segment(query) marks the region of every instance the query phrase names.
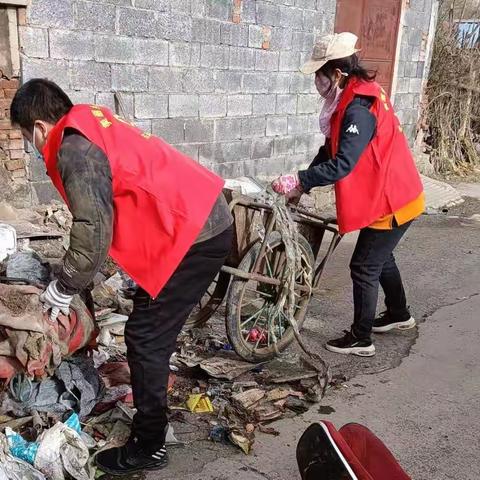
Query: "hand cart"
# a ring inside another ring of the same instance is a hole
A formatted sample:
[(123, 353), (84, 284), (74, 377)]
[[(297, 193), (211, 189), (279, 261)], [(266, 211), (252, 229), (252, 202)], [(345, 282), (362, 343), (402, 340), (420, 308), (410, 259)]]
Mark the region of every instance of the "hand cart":
[[(287, 348), (294, 339), (294, 332), (287, 317), (275, 306), (279, 298), (285, 265), (285, 246), (280, 234), (276, 229), (276, 215), (271, 205), (227, 189), (226, 193), (234, 219), (234, 243), (231, 255), (199, 304), (186, 323), (186, 328), (202, 327), (219, 308), (226, 297), (226, 331), (230, 342), (238, 355), (248, 361), (257, 362), (270, 360)], [(298, 244), (302, 255), (295, 281), (295, 298), (294, 317), (300, 329), (302, 325), (312, 296), (319, 292), (319, 284), (326, 264), (341, 240), (335, 218), (326, 218), (301, 208), (290, 207), (292, 218), (298, 225)]]

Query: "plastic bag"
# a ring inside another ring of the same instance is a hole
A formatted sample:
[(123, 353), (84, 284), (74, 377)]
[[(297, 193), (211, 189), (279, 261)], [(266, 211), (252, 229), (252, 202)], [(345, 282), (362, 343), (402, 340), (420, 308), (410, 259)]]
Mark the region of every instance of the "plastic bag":
[(16, 230), (11, 226), (7, 224), (0, 223), (0, 261), (3, 261), (7, 256), (12, 254), (16, 251), (17, 247), (17, 243)]
[(7, 453), (9, 449), (6, 437), (0, 433), (0, 480), (46, 480), (45, 476), (28, 463)]
[(88, 465), (89, 455), (88, 449), (80, 436), (81, 430), (78, 414), (73, 413), (64, 424), (60, 422), (42, 433), (37, 442), (27, 442), (17, 433), (10, 429), (6, 429), (6, 434), (11, 453), (16, 457), (30, 463), (50, 480), (65, 480), (67, 474), (77, 480), (86, 480), (90, 478)]

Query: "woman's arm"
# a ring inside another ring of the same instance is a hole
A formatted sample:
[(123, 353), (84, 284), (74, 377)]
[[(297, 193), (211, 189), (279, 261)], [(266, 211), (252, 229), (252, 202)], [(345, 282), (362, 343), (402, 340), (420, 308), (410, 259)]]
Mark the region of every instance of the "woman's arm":
[[(342, 125), (342, 130), (337, 154), (335, 158), (321, 161), (320, 151), (309, 169), (298, 172), (299, 181), (303, 190), (307, 192), (315, 187), (333, 184), (345, 177), (352, 171), (363, 153), (375, 134), (376, 128), (376, 119), (369, 109), (372, 103), (371, 99), (363, 97), (359, 97), (354, 99), (347, 109)], [(326, 151), (321, 154), (325, 155)]]
[(314, 167), (329, 160), (328, 148), (326, 144), (321, 146), (317, 154), (309, 166), (309, 169)]

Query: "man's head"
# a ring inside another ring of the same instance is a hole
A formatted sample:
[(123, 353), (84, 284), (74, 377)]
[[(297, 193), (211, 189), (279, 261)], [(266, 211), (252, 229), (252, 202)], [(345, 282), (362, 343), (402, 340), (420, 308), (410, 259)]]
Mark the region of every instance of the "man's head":
[(16, 93), (10, 108), (11, 121), (13, 125), (20, 127), (25, 138), (36, 147), (40, 152), (45, 144), (48, 134), (53, 127), (64, 115), (68, 113), (73, 106), (72, 102), (63, 90), (57, 84), (45, 79), (32, 79), (24, 84)]

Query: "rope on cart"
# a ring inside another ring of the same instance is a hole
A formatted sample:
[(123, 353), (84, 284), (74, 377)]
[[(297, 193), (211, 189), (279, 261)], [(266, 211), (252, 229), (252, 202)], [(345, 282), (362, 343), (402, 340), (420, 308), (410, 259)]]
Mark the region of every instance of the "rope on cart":
[(274, 323), (274, 319), (283, 317), (287, 319), (293, 330), (295, 338), (301, 348), (308, 358), (308, 363), (318, 371), (324, 394), (331, 379), (331, 373), (329, 365), (317, 354), (312, 352), (305, 343), (301, 335), (298, 324), (295, 318), (296, 302), (295, 284), (297, 278), (304, 278), (311, 295), (313, 288), (312, 282), (314, 265), (310, 265), (309, 259), (304, 257), (298, 241), (298, 228), (290, 213), (285, 197), (274, 193), (269, 185), (266, 189), (266, 194), (273, 209), (273, 213), (276, 219), (275, 230), (279, 232), (285, 247), (285, 267), (282, 272), (281, 285), (278, 300), (273, 308), (272, 314), (269, 318), (269, 334), (272, 335), (274, 346), (277, 353), (277, 340)]

